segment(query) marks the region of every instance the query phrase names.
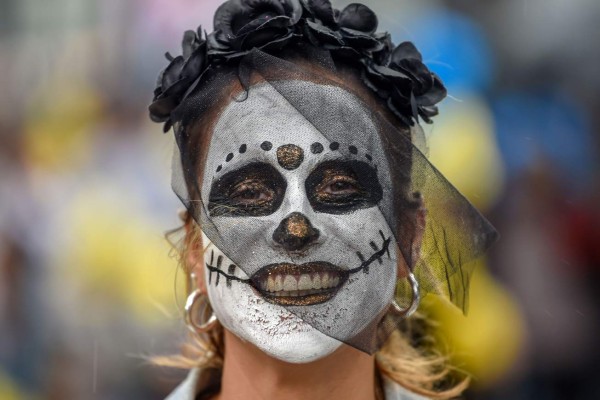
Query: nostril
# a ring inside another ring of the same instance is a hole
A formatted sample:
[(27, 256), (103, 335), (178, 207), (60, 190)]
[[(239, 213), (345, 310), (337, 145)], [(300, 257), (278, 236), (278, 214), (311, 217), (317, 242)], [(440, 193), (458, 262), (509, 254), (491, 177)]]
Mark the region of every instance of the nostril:
[(318, 229), (314, 228), (306, 216), (300, 213), (296, 212), (285, 217), (273, 233), (273, 240), (288, 251), (296, 251), (301, 250), (318, 239), (320, 233)]

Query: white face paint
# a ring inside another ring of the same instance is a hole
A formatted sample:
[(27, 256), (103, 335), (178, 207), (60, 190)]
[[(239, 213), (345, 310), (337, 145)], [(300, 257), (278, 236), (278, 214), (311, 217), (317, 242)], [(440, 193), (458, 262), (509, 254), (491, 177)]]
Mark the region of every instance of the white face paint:
[[(396, 281), (396, 243), (381, 209), (391, 204), (390, 196), (381, 189), (390, 187), (387, 165), (374, 165), (373, 160), (386, 160), (370, 116), (353, 96), (340, 88), (290, 80), (289, 85), (301, 85), (307, 99), (320, 99), (323, 105), (340, 104), (338, 132), (327, 132), (329, 138), (336, 137), (337, 143), (328, 139), (273, 88), (266, 83), (252, 87), (246, 100), (229, 104), (215, 126), (207, 158), (202, 186), (202, 198), (224, 254), (212, 244), (205, 253), (207, 291), (216, 314), (224, 326), (239, 337), (252, 343), (271, 356), (288, 362), (299, 363), (310, 362), (330, 354), (344, 342), (350, 342), (386, 310), (392, 299)], [(344, 115), (352, 116), (344, 122)]]
[[(211, 274), (209, 269), (205, 268), (205, 282), (212, 281), (208, 286), (208, 295), (215, 314), (223, 326), (238, 337), (255, 345), (265, 353), (275, 358), (291, 363), (306, 363), (317, 360), (330, 354), (340, 346), (342, 342), (327, 336), (309, 325), (297, 316), (283, 307), (268, 302), (249, 285), (234, 281), (227, 284), (227, 279), (215, 273)], [(222, 265), (227, 266), (234, 264), (214, 244), (210, 244), (205, 252), (205, 263), (211, 266), (211, 256), (215, 260), (222, 256)], [(236, 268), (231, 274), (241, 279), (249, 278), (240, 268)]]

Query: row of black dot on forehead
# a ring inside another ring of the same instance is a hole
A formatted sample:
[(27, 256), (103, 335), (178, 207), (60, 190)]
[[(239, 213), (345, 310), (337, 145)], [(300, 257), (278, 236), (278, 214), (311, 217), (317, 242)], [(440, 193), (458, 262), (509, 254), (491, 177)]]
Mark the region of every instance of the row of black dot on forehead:
[[(298, 146), (289, 144), (291, 145), (285, 145), (278, 148), (278, 161), (283, 168), (290, 170), (296, 169), (301, 163), (304, 157), (304, 151)], [(316, 142), (310, 146), (311, 154), (321, 154), (325, 149), (322, 143)], [(273, 144), (268, 141), (264, 141), (260, 146), (261, 149), (265, 151), (271, 151), (273, 148)], [(340, 147), (340, 143), (336, 142), (332, 142), (329, 146), (330, 151), (337, 151)], [(358, 147), (351, 145), (347, 148), (351, 154), (356, 155), (358, 154)], [(247, 144), (242, 144), (239, 149), (239, 153), (242, 154), (246, 153), (247, 149)], [(234, 153), (229, 153), (226, 157), (226, 162), (230, 162), (234, 157)], [(371, 162), (373, 157), (369, 154), (365, 154), (365, 158)], [(217, 173), (222, 170), (223, 166), (219, 165), (216, 171)]]

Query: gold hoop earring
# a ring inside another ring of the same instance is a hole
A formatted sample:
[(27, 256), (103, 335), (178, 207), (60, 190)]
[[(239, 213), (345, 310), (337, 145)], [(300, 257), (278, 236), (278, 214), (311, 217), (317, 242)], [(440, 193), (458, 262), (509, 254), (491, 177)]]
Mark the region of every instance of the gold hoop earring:
[[(214, 328), (218, 322), (218, 320), (212, 309), (207, 295), (204, 295), (199, 289), (195, 289), (187, 298), (184, 310), (185, 310), (185, 322), (189, 329), (194, 333), (200, 334), (208, 332)], [(205, 322), (197, 324), (193, 317), (194, 311), (200, 304), (201, 308), (198, 314), (202, 318), (206, 318)]]
[(398, 304), (395, 299), (392, 302), (392, 306), (396, 313), (398, 313), (401, 317), (406, 318), (410, 317), (417, 309), (420, 303), (420, 299), (419, 284), (411, 270), (408, 274), (408, 279), (411, 285), (412, 293), (412, 297), (410, 305), (406, 309), (402, 309)]

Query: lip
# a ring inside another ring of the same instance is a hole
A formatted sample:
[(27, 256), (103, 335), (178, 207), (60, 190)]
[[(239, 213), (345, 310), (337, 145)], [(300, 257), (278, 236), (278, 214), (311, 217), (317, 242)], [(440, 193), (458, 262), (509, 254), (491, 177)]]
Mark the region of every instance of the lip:
[(292, 306), (303, 306), (319, 304), (330, 300), (344, 284), (349, 276), (349, 272), (327, 262), (309, 262), (301, 265), (288, 263), (271, 264), (262, 268), (251, 277), (252, 286), (269, 302), (279, 305)]

